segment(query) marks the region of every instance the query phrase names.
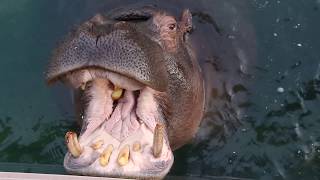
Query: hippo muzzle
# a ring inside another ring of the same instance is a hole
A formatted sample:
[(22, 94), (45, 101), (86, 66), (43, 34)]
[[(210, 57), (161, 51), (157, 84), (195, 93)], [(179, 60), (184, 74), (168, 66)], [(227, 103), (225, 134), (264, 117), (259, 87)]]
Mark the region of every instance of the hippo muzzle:
[(188, 10), (184, 10), (180, 22), (166, 12), (150, 7), (118, 9), (106, 14), (98, 14), (78, 27), (75, 31), (70, 33), (55, 51), (49, 64), (47, 74), (47, 82), (52, 83), (60, 80), (72, 88), (80, 97), (76, 105), (80, 107), (80, 119), (82, 126), (78, 137), (75, 132), (67, 132), (65, 137), (68, 150), (64, 160), (64, 166), (67, 171), (74, 174), (115, 177), (144, 178), (162, 178), (167, 174), (173, 163), (174, 159), (172, 151), (189, 141), (195, 133), (202, 117), (204, 104), (203, 83), (198, 64), (192, 51), (187, 41), (187, 35), (191, 27), (191, 15)]

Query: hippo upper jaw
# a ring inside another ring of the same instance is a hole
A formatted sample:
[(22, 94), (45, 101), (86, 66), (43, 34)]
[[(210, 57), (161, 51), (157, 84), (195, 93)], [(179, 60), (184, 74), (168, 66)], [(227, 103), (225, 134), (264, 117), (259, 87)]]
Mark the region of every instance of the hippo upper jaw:
[(47, 81), (51, 83), (68, 74), (71, 72), (88, 67), (95, 67), (119, 74), (131, 79), (133, 79), (154, 89), (160, 91), (166, 91), (168, 82), (167, 72), (164, 52), (160, 45), (147, 35), (135, 28), (133, 24), (129, 22), (97, 21), (101, 15), (97, 15), (89, 21), (84, 23), (75, 31), (68, 35), (55, 51), (49, 65), (47, 73)]

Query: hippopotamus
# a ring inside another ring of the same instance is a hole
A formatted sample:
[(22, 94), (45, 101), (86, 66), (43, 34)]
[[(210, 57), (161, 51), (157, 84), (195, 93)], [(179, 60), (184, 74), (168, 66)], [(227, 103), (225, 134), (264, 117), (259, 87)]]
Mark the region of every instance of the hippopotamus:
[(194, 48), (189, 40), (189, 36), (193, 29), (191, 12), (187, 9), (183, 10), (178, 18), (169, 12), (153, 6), (144, 6), (142, 7), (118, 8), (112, 11), (98, 13), (83, 23), (76, 29), (68, 34), (55, 50), (49, 63), (46, 75), (46, 81), (50, 84), (61, 81), (75, 92), (76, 109), (79, 113), (80, 132), (67, 132), (65, 138), (68, 151), (64, 159), (64, 166), (67, 172), (73, 174), (97, 176), (136, 178), (163, 178), (169, 171), (174, 161), (173, 151), (179, 148), (191, 140), (197, 131), (204, 113), (205, 101), (205, 95), (204, 80)]

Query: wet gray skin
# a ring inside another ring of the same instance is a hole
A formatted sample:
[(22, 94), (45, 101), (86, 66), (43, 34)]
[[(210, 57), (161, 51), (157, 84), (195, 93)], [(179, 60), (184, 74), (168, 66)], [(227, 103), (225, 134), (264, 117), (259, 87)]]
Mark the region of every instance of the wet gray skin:
[[(197, 131), (204, 112), (204, 83), (199, 65), (188, 36), (192, 29), (192, 17), (189, 10), (184, 10), (178, 18), (166, 11), (150, 6), (122, 8), (105, 13), (99, 13), (79, 26), (75, 31), (71, 32), (57, 48), (49, 64), (47, 74), (47, 82), (52, 83), (61, 80), (75, 91), (76, 109), (81, 116), (81, 131), (79, 135), (79, 145), (70, 133), (66, 135), (66, 141), (69, 151), (65, 156), (64, 165), (67, 171), (74, 174), (116, 177), (145, 178), (163, 178), (171, 168), (174, 159), (172, 151), (180, 147), (190, 141)], [(118, 88), (124, 89), (120, 98), (111, 98)], [(119, 158), (126, 148), (128, 157), (124, 164)], [(158, 130), (157, 127), (163, 127), (163, 131)], [(141, 146), (137, 149), (135, 148), (137, 143)], [(163, 141), (155, 140), (163, 137)], [(106, 150), (112, 145), (112, 150)], [(107, 162), (102, 160), (107, 158)]]

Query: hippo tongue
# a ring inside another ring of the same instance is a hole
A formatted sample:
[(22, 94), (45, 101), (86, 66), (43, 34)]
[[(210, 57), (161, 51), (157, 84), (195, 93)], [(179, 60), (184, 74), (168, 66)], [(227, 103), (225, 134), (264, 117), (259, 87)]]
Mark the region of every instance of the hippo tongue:
[(85, 139), (92, 134), (95, 130), (101, 126), (103, 126), (106, 132), (118, 141), (122, 141), (140, 127), (137, 116), (135, 111), (136, 107), (136, 100), (132, 91), (126, 90), (122, 98), (117, 101), (119, 102), (114, 102), (111, 96), (113, 90), (109, 87), (109, 81), (106, 79), (96, 79), (92, 81), (90, 87), (86, 91), (89, 100), (87, 108), (85, 112), (85, 117), (81, 132), (80, 139)]
[(140, 127), (137, 116), (134, 110), (135, 103), (135, 99), (132, 91), (126, 91), (123, 98), (119, 100), (119, 101), (114, 111), (111, 116), (107, 121), (105, 124), (105, 130), (112, 136), (120, 141), (122, 141), (129, 136)]

